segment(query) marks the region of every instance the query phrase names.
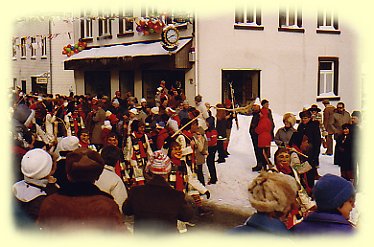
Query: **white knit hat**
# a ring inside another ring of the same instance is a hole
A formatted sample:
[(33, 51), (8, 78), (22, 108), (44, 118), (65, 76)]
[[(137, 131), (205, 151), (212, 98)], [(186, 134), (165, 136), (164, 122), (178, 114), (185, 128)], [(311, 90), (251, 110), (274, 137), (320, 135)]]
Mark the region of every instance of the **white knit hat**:
[(23, 157), (21, 161), (21, 170), (24, 175), (25, 176), (29, 178), (36, 179), (41, 179), (49, 175), (52, 169), (52, 158), (45, 150), (38, 148), (30, 150), (23, 156)]
[(75, 136), (68, 136), (63, 138), (62, 138), (58, 146), (58, 150), (61, 151), (73, 151), (79, 148), (79, 139)]
[(129, 110), (129, 112), (134, 114), (137, 115), (138, 115), (138, 110), (135, 108), (131, 108), (133, 109)]
[(157, 107), (152, 107), (151, 110), (152, 113), (155, 114), (159, 114), (159, 107), (155, 106)]
[(152, 157), (150, 157), (150, 158), (147, 165), (147, 170), (154, 174), (165, 175), (170, 173), (171, 169), (171, 161), (169, 157), (160, 150), (158, 150), (154, 152)]
[(141, 103), (145, 102), (146, 104), (147, 100), (144, 98), (142, 98), (141, 101)]

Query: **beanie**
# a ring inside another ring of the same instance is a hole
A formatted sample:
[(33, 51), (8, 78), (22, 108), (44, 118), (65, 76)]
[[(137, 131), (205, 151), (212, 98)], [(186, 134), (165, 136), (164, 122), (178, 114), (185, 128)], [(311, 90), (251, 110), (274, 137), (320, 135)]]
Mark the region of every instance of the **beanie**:
[(169, 157), (160, 150), (158, 150), (154, 152), (153, 155), (149, 160), (148, 164), (147, 165), (147, 170), (154, 174), (163, 175), (169, 174), (171, 170), (171, 161)]
[(30, 150), (23, 156), (23, 157), (21, 161), (21, 170), (24, 175), (25, 176), (29, 178), (36, 179), (41, 179), (49, 175), (52, 169), (52, 159), (50, 155), (45, 150), (38, 148)]
[(342, 206), (342, 204), (348, 200), (355, 195), (355, 191), (352, 183), (341, 177), (334, 175), (330, 174), (326, 174), (320, 178), (316, 184), (313, 189), (313, 195), (319, 210), (327, 210), (336, 209)]
[(58, 150), (61, 151), (73, 151), (79, 148), (79, 139), (75, 136), (69, 136), (62, 138), (58, 146), (59, 146)]
[(279, 173), (261, 172), (251, 183), (249, 187), (250, 197), (250, 201), (252, 206), (259, 212), (267, 213), (276, 212), (280, 212), (286, 214), (290, 210), (290, 206), (294, 203), (296, 199), (296, 195), (298, 188), (297, 184), (294, 178), (288, 175), (283, 174)]
[(66, 171), (68, 179), (72, 182), (93, 182), (98, 179), (102, 172), (104, 167), (105, 163), (103, 159), (99, 153), (90, 149), (84, 148), (79, 148), (73, 152), (69, 153), (66, 158)]

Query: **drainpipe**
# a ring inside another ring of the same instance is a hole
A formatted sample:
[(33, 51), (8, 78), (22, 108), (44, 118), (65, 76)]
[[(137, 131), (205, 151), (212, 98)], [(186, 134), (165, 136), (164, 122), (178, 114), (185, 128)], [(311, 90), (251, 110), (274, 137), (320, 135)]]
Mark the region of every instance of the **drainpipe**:
[(195, 11), (194, 26), (193, 24), (194, 29), (195, 49), (195, 69), (194, 73), (195, 77), (195, 96), (199, 94), (199, 77), (198, 73), (199, 61), (198, 57), (199, 52), (198, 47), (198, 36), (197, 19), (197, 12), (195, 9)]
[[(49, 71), (50, 87), (50, 93), (52, 94), (53, 87), (51, 86), (53, 85), (52, 82), (52, 38), (49, 38)], [(50, 35), (52, 34), (51, 25), (51, 18), (53, 17), (51, 17), (48, 19), (49, 31), (48, 37), (52, 37)]]

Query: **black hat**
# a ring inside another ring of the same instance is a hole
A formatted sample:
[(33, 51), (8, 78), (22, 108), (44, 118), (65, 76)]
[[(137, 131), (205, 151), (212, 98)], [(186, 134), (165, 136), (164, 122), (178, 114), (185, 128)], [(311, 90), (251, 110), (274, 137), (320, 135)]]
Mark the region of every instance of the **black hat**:
[(300, 118), (307, 117), (311, 118), (311, 111), (308, 109), (309, 110), (305, 110), (299, 113), (299, 116)]
[(319, 108), (318, 107), (316, 104), (314, 104), (312, 105), (311, 106), (308, 110), (312, 112), (312, 111), (316, 111), (319, 112), (322, 110)]

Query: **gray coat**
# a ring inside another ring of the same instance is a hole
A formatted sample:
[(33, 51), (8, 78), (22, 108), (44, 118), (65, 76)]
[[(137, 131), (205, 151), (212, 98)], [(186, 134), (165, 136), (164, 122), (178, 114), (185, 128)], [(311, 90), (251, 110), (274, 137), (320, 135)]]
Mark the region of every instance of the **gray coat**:
[(346, 111), (345, 111), (342, 113), (335, 111), (333, 115), (330, 117), (328, 126), (330, 127), (334, 134), (335, 139), (337, 137), (335, 136), (342, 134), (342, 125), (348, 123), (350, 123), (351, 119), (350, 113)]
[(292, 127), (287, 129), (284, 127), (282, 127), (278, 129), (275, 135), (274, 140), (277, 146), (283, 146), (288, 145), (289, 142), (294, 132), (296, 132), (296, 129)]
[(94, 120), (95, 124), (93, 128), (91, 140), (91, 143), (96, 144), (103, 144), (103, 141), (101, 136), (102, 130), (101, 126), (103, 125), (106, 118), (106, 114), (104, 110), (100, 108), (101, 109), (98, 109), (94, 117), (93, 118), (93, 122)]

